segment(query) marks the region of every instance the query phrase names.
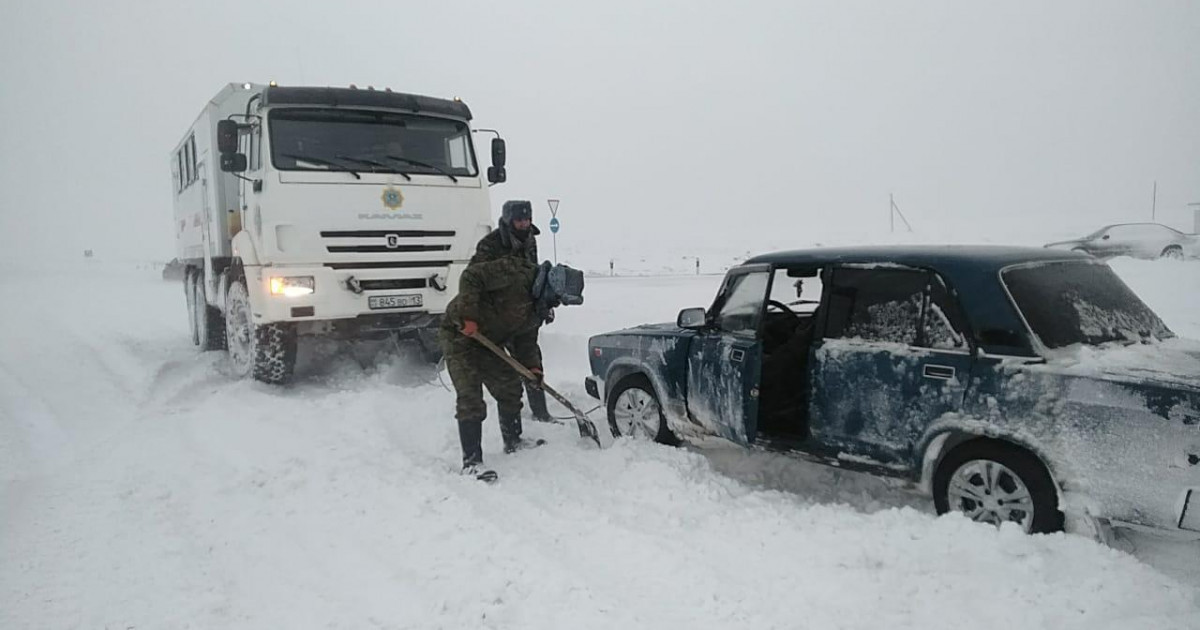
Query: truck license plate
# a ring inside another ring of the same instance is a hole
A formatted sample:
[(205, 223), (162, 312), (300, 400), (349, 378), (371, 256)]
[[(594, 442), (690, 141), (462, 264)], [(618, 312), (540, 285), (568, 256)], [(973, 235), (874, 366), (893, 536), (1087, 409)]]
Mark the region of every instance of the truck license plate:
[(404, 295), (368, 296), (368, 305), (370, 309), (389, 309), (418, 307), (423, 306), (423, 296), (419, 294)]

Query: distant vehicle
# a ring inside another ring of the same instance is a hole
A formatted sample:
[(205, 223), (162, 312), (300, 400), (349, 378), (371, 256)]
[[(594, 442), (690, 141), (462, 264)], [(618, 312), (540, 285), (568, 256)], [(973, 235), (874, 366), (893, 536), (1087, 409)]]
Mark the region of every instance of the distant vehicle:
[(641, 436), (667, 443), (702, 436), (717, 436), (739, 444), (789, 452), (827, 464), (910, 480), (932, 496), (938, 513), (960, 511), (978, 522), (1013, 523), (1027, 532), (1049, 532), (1067, 528), (1106, 538), (1114, 525), (1169, 531), (1184, 539), (1200, 539), (1200, 342), (1178, 338), (1102, 261), (1083, 254), (1032, 248), (976, 247), (866, 247), (804, 250), (761, 255), (729, 271), (710, 309), (684, 309), (674, 324), (646, 325), (592, 337), (588, 342), (592, 375), (584, 382), (589, 393), (605, 402), (614, 436)]
[(358, 338), (400, 335), (415, 337), (432, 359), (437, 327), (478, 240), (490, 230), (489, 185), (506, 181), (504, 140), (491, 139), (492, 167), (485, 170), (477, 166), (468, 106), (464, 102), (374, 89), (269, 86), (246, 83), (228, 85), (207, 102), (170, 157), (177, 256), (185, 266), (184, 285), (194, 342), (204, 350), (228, 349), (234, 372), (276, 384), (292, 377), (298, 335), (319, 335)]
[(1044, 246), (1048, 248), (1076, 250), (1101, 258), (1128, 256), (1145, 259), (1168, 258), (1180, 259), (1200, 257), (1200, 235), (1186, 234), (1168, 226), (1155, 223), (1129, 223), (1110, 225), (1079, 239), (1051, 243)]
[(182, 281), (185, 277), (187, 269), (185, 265), (180, 260), (176, 258), (165, 264), (162, 271), (162, 279), (169, 281)]

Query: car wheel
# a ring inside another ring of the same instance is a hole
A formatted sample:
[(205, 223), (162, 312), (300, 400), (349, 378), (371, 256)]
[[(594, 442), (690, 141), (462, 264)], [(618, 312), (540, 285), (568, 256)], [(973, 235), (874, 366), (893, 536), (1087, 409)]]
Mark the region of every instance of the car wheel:
[(1174, 260), (1183, 260), (1184, 256), (1182, 248), (1176, 245), (1172, 245), (1165, 248), (1160, 255), (1161, 258), (1166, 258)]
[(955, 448), (942, 460), (934, 474), (933, 485), (935, 506), (939, 514), (957, 511), (976, 521), (998, 526), (1004, 522), (1013, 522), (1027, 533), (1047, 533), (1063, 530), (1063, 518), (1058, 506), (1058, 496), (1050, 475), (1039, 459), (1028, 451), (1009, 443), (993, 440), (979, 439), (967, 442)]
[(609, 424), (613, 437), (629, 437), (653, 440), (660, 443), (671, 444), (675, 443), (674, 437), (667, 426), (660, 403), (648, 378), (643, 375), (634, 375), (621, 380), (609, 395), (607, 406)]

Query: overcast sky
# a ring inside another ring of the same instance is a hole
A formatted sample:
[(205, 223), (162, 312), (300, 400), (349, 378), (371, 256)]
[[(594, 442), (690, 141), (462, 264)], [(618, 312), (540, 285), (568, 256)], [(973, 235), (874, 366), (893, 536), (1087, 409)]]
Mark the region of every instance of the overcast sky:
[(917, 230), (932, 233), (1003, 232), (1017, 225), (1050, 231), (1149, 218), (1154, 180), (1160, 219), (1191, 229), (1189, 202), (1200, 202), (1200, 1), (1100, 2), (564, 2), (559, 1), (310, 3), (256, 2), (3, 2), (4, 19), (0, 26), (0, 246), (4, 255), (77, 256), (87, 246), (109, 257), (166, 259), (173, 255), (169, 153), (203, 106), (225, 83), (277, 81), (282, 84), (391, 86), (394, 90), (462, 98), (473, 108), (477, 126), (500, 128), (509, 142), (509, 183), (492, 189), (494, 206), (512, 198), (562, 199), (563, 238), (601, 246), (609, 242), (753, 241), (765, 234), (805, 240), (832, 230), (886, 231), (888, 194), (893, 192)]

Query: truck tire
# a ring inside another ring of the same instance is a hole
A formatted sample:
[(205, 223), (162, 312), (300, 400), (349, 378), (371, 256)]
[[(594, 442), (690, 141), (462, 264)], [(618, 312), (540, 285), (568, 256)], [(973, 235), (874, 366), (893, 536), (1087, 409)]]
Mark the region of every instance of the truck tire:
[(284, 384), (292, 378), (296, 360), (297, 338), (295, 326), (289, 322), (255, 325), (245, 280), (237, 277), (231, 283), (226, 296), (227, 316), (227, 343), (232, 367), (235, 374), (242, 377), (251, 377), (258, 381), (270, 384)]
[(192, 276), (191, 288), (192, 292), (193, 317), (195, 322), (196, 340), (202, 351), (222, 350), (226, 348), (226, 340), (225, 321), (220, 311), (215, 307), (208, 305), (205, 296), (202, 271), (196, 271)]
[(194, 346), (198, 346), (200, 342), (199, 330), (197, 325), (197, 321), (195, 307), (195, 288), (193, 282), (193, 273), (191, 269), (186, 268), (182, 280), (182, 284), (185, 297), (187, 311), (192, 342)]

